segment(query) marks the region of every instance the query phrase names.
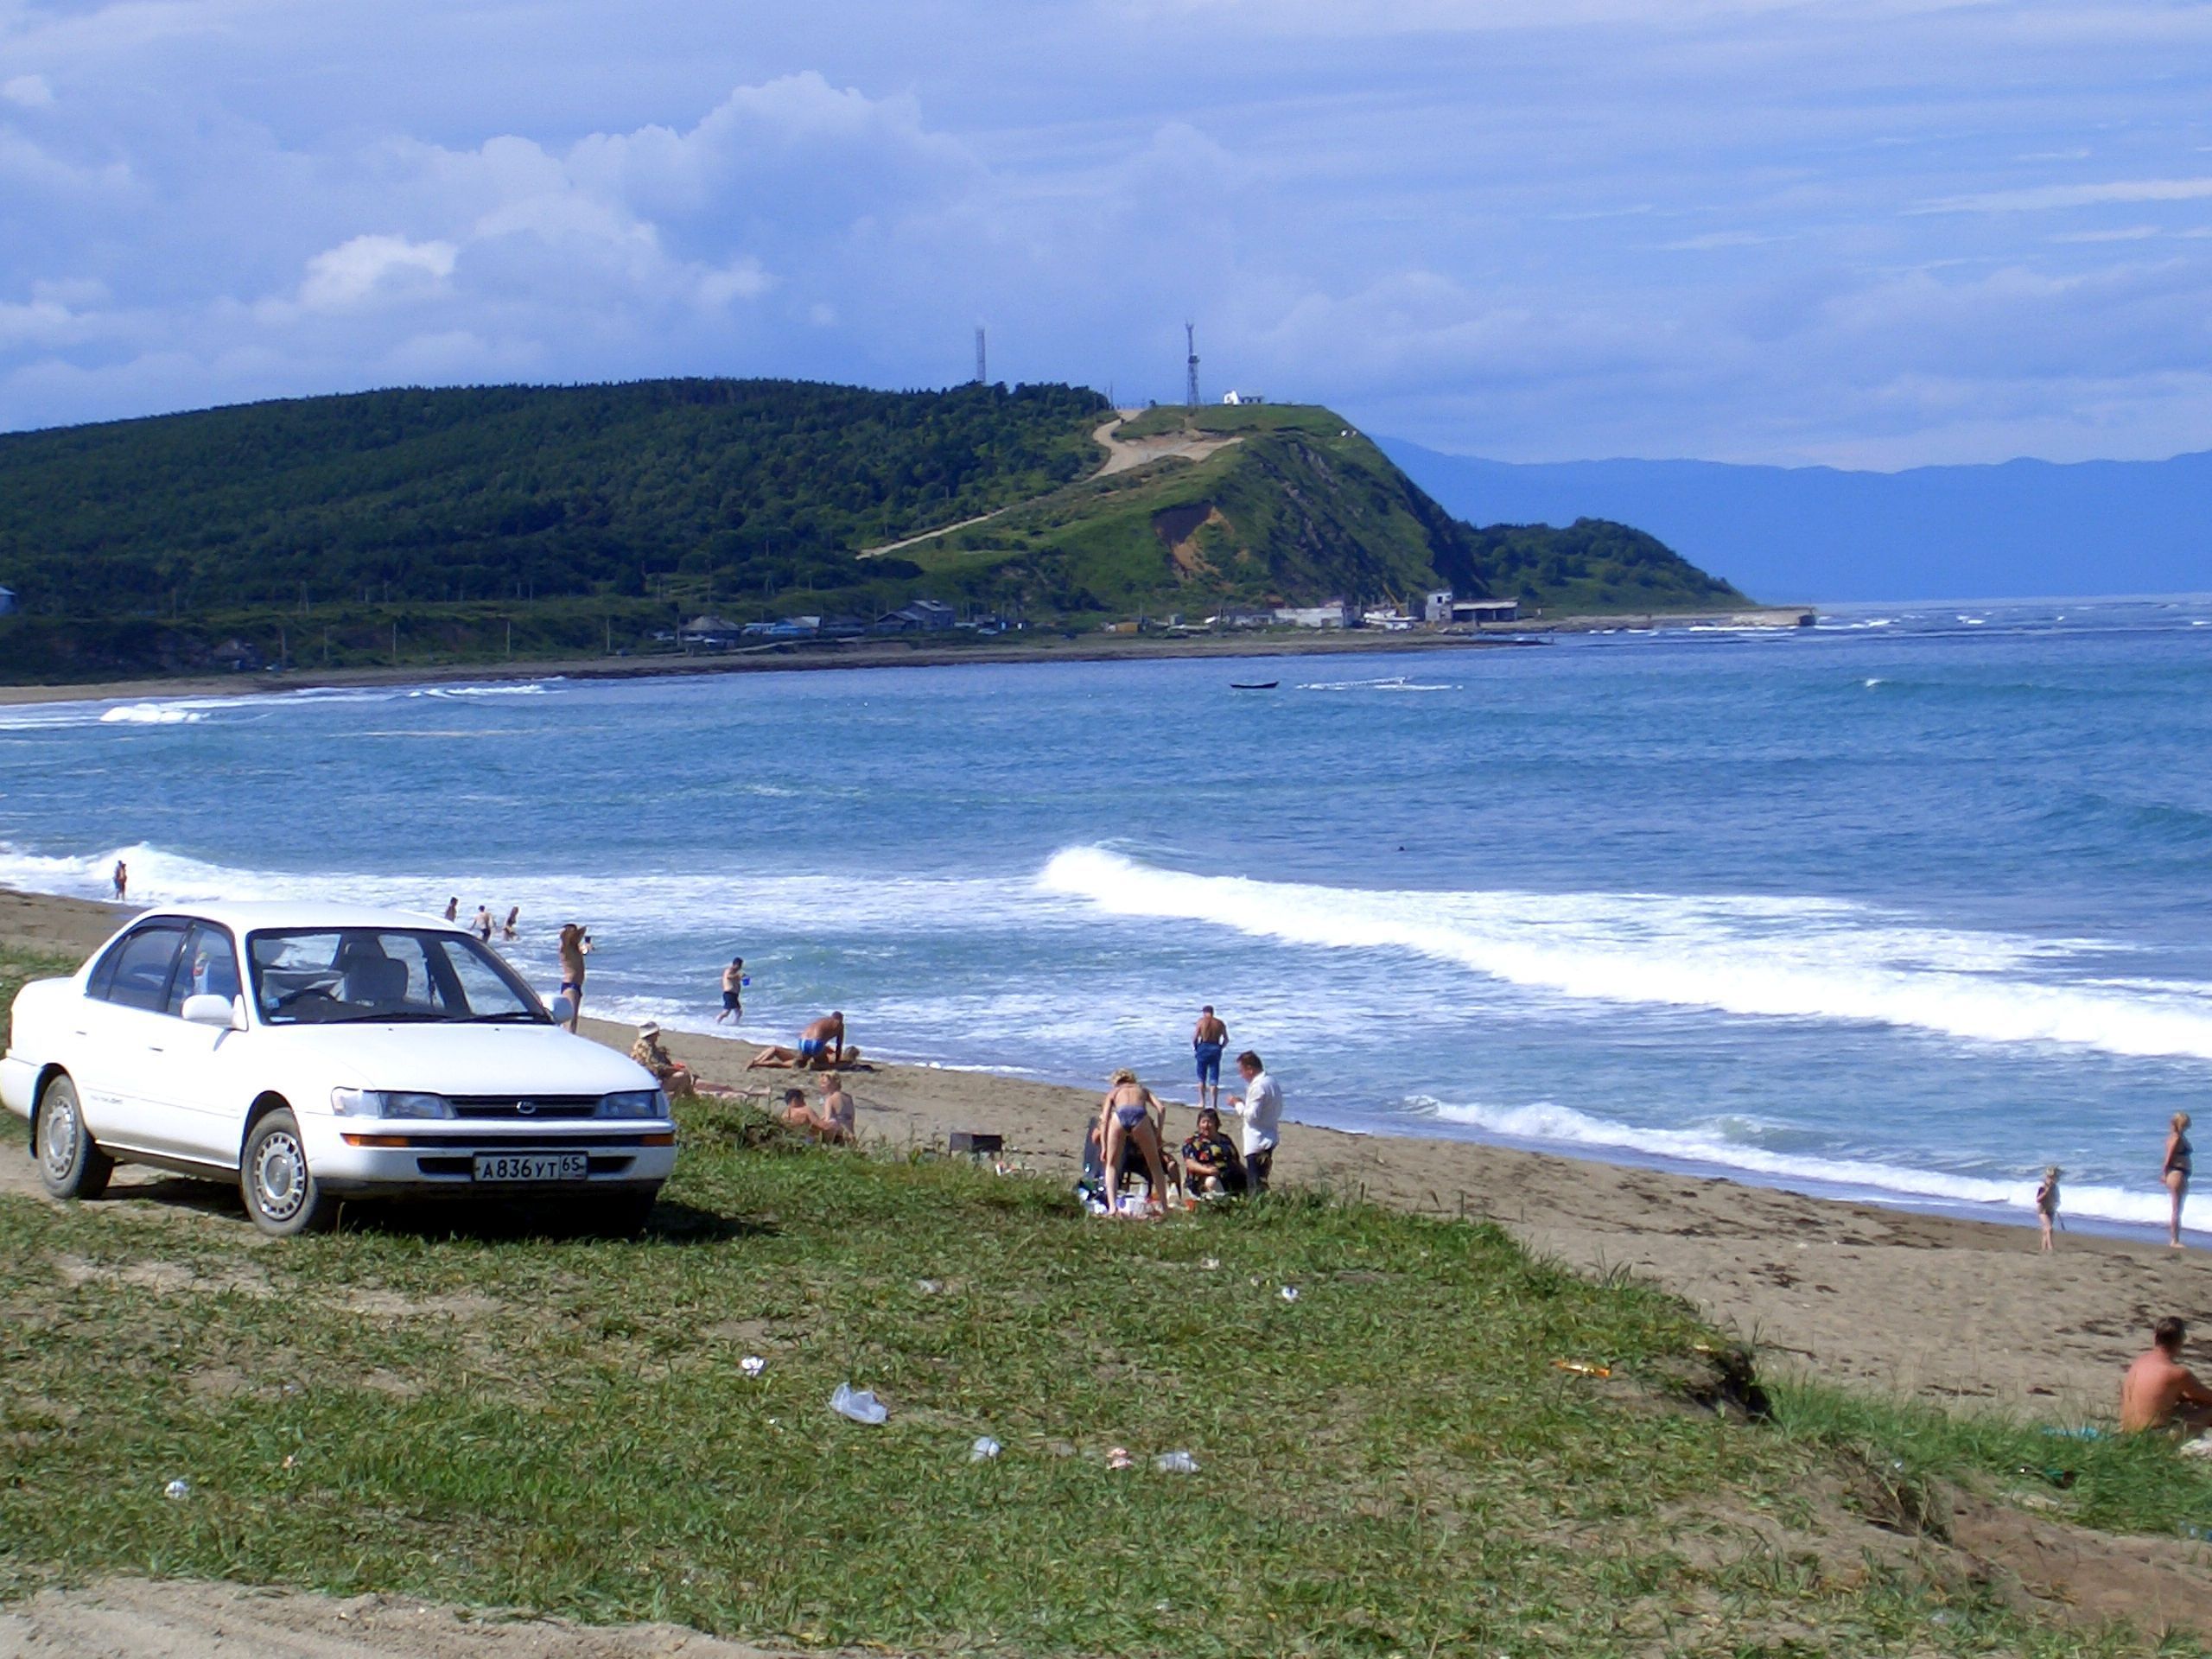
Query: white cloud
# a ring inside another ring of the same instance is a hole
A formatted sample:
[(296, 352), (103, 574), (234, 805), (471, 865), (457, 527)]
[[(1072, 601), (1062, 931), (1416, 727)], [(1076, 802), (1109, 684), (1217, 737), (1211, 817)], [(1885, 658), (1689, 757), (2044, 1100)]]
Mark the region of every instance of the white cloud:
[(2001, 190), (1943, 198), (1921, 204), (1914, 212), (1929, 213), (2041, 212), (2107, 204), (2183, 201), (2212, 198), (2212, 177), (2124, 181), (2075, 185), (2050, 185)]
[(54, 105), (54, 98), (52, 89), (43, 76), (33, 73), (16, 76), (0, 84), (0, 98), (25, 109), (44, 109)]
[(332, 311), (357, 307), (373, 299), (419, 298), (441, 291), (454, 270), (458, 251), (453, 243), (441, 240), (411, 242), (401, 235), (364, 234), (311, 257), (298, 292), (298, 305), (309, 311)]

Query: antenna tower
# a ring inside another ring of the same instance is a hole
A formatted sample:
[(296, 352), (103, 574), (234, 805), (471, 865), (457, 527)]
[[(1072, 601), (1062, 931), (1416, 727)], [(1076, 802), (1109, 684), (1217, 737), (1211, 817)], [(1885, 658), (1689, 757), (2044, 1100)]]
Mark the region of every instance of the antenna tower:
[(1198, 357), (1195, 351), (1194, 324), (1186, 321), (1186, 407), (1196, 408), (1199, 402), (1198, 380)]
[(986, 353), (986, 329), (979, 323), (975, 330), (976, 360), (975, 382), (979, 385), (988, 384)]

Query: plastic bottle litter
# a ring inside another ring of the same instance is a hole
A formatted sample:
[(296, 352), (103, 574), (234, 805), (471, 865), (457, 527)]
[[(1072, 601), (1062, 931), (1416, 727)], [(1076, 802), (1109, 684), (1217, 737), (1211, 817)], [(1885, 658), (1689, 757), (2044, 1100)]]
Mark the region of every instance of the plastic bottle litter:
[(887, 1419), (887, 1408), (868, 1390), (854, 1390), (849, 1383), (841, 1382), (831, 1397), (830, 1403), (832, 1409), (855, 1421), (868, 1425), (882, 1425)]
[(164, 1489), (165, 1497), (172, 1500), (182, 1500), (190, 1497), (193, 1489), (189, 1481), (182, 1478), (175, 1478), (168, 1482)]
[(1154, 1459), (1154, 1467), (1160, 1472), (1188, 1474), (1198, 1472), (1198, 1465), (1187, 1451), (1178, 1450), (1161, 1454)]
[(747, 1355), (740, 1361), (740, 1370), (748, 1377), (759, 1377), (765, 1371), (766, 1361), (763, 1357), (757, 1355)]
[(987, 1435), (979, 1437), (974, 1441), (970, 1451), (969, 1460), (972, 1464), (995, 1459), (1002, 1450), (1001, 1443), (992, 1437)]
[(1296, 1287), (1285, 1285), (1280, 1291), (1281, 1298), (1287, 1303), (1294, 1303), (1299, 1300), (1300, 1293)]

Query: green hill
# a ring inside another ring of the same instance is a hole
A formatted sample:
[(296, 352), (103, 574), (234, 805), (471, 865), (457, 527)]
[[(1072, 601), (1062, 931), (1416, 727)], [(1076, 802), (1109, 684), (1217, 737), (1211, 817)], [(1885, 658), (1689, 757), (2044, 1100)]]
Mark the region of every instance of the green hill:
[(775, 381), (673, 380), (598, 386), (412, 389), (280, 402), (0, 437), (0, 583), (18, 594), (18, 614), (0, 620), (0, 679), (62, 679), (203, 668), (231, 640), (251, 655), (327, 663), (549, 656), (648, 645), (652, 634), (704, 609), (740, 622), (799, 613), (868, 618), (924, 595), (1068, 626), (1230, 603), (1403, 601), (1439, 584), (1559, 610), (1684, 610), (1743, 602), (1649, 537), (1617, 524), (1475, 529), (1454, 520), (1333, 412), (1301, 405), (1149, 410), (1112, 435), (1170, 451), (1117, 472), (1092, 435), (1113, 414), (1096, 392), (1064, 385), (979, 386), (902, 393)]

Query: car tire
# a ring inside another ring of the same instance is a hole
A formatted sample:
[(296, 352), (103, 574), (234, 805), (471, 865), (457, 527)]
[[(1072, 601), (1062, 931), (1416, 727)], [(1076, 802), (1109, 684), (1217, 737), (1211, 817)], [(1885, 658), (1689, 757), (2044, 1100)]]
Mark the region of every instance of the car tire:
[(64, 1073), (53, 1077), (41, 1093), (35, 1122), (34, 1150), (42, 1185), (48, 1193), (60, 1199), (87, 1199), (99, 1197), (107, 1186), (114, 1167), (113, 1160), (100, 1148), (85, 1125), (79, 1097), (72, 1079)]
[(239, 1179), (241, 1193), (249, 1218), (262, 1233), (276, 1237), (289, 1237), (327, 1227), (335, 1214), (335, 1202), (322, 1193), (308, 1163), (302, 1135), (293, 1113), (280, 1108), (257, 1119), (248, 1134), (241, 1160)]

